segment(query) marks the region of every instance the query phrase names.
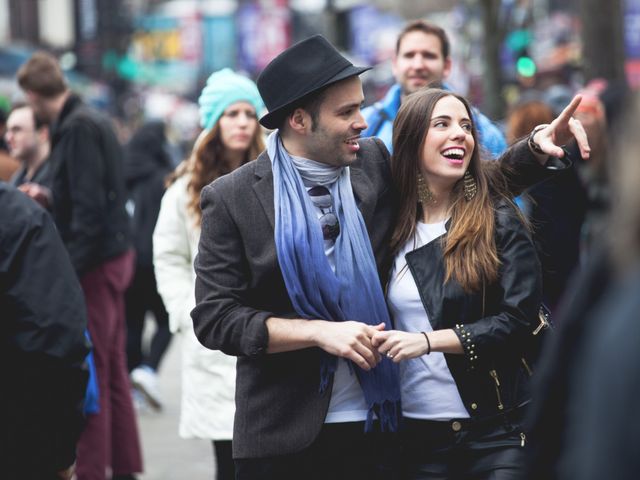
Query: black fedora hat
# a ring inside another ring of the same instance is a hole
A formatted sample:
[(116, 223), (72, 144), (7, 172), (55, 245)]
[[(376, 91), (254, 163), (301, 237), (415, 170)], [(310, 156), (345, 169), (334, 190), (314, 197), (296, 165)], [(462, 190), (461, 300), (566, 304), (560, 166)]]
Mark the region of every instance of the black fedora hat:
[(341, 80), (358, 75), (370, 69), (372, 67), (356, 67), (342, 55), (322, 35), (316, 35), (295, 44), (284, 51), (268, 64), (258, 77), (257, 82), (258, 89), (269, 112), (260, 118), (260, 122), (264, 127), (272, 129), (278, 128), (281, 122), (290, 111), (290, 107), (304, 97)]

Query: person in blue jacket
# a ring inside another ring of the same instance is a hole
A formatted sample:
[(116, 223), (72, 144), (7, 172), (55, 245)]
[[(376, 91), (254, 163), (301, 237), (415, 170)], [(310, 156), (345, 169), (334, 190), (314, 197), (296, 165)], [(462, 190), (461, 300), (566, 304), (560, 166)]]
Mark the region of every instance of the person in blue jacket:
[[(399, 34), (396, 45), (396, 52), (392, 67), (396, 82), (388, 91), (382, 100), (366, 108), (362, 112), (369, 127), (361, 135), (366, 136), (376, 136), (384, 142), (388, 150), (392, 153), (392, 131), (393, 123), (401, 103), (406, 96), (430, 84), (436, 84), (445, 89), (449, 89), (444, 82), (451, 70), (450, 44), (446, 32), (438, 26), (420, 19), (407, 24)], [(507, 147), (505, 137), (495, 124), (478, 110), (472, 108), (473, 120), (478, 132), (481, 146), (485, 150), (484, 154), (496, 159)]]

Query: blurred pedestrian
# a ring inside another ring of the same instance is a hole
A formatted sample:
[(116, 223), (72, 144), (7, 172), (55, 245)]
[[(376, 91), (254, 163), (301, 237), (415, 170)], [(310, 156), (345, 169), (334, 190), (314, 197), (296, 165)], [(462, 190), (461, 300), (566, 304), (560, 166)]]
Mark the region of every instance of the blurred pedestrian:
[[(171, 159), (168, 152), (164, 121), (150, 121), (143, 125), (134, 133), (125, 149), (125, 175), (128, 198), (127, 207), (132, 218), (132, 235), (136, 256), (135, 272), (133, 280), (126, 293), (127, 347), (127, 358), (132, 384), (141, 397), (135, 396), (133, 400), (144, 407), (147, 403), (157, 410), (161, 409), (163, 403), (157, 377), (158, 368), (171, 340), (171, 333), (169, 329), (169, 317), (161, 297), (158, 293), (153, 266), (153, 251), (152, 238), (165, 188), (164, 183), (165, 177), (173, 170)], [(143, 331), (147, 313), (152, 313), (155, 327), (148, 351), (143, 352)]]
[[(52, 125), (50, 164), (52, 174), (49, 183), (53, 217), (83, 289), (88, 312), (88, 327), (94, 347), (94, 356), (99, 383), (99, 414), (89, 416), (78, 445), (77, 475), (80, 480), (105, 479), (111, 469), (114, 478), (132, 478), (131, 474), (142, 471), (141, 452), (126, 363), (125, 342), (124, 293), (132, 278), (134, 255), (130, 246), (129, 219), (125, 209), (126, 196), (122, 162), (123, 153), (110, 124), (106, 118), (84, 105), (80, 98), (69, 90), (56, 59), (45, 52), (36, 52), (18, 69), (18, 81), (36, 115)], [(34, 184), (37, 193), (48, 189)]]
[(624, 126), (620, 126), (614, 166), (609, 171), (617, 201), (612, 205), (612, 218), (608, 230), (616, 234), (606, 236), (611, 259), (612, 273), (611, 283), (603, 285), (607, 291), (601, 302), (589, 312), (585, 327), (585, 339), (582, 348), (576, 351), (576, 369), (570, 383), (565, 450), (560, 460), (560, 479), (594, 480), (604, 478), (614, 478), (618, 480), (630, 480), (638, 478), (640, 467), (636, 438), (640, 422), (636, 401), (640, 392), (640, 357), (637, 346), (640, 335), (639, 311), (640, 307), (640, 195), (640, 166), (637, 160), (640, 153), (640, 142), (637, 134), (640, 128), (640, 97), (636, 94), (630, 103), (631, 108)]
[(615, 152), (608, 164), (616, 201), (612, 203), (612, 219), (604, 223), (606, 235), (598, 237), (583, 267), (572, 283), (557, 315), (559, 325), (552, 340), (544, 352), (532, 407), (531, 423), (533, 448), (528, 478), (532, 480), (545, 479), (554, 480), (614, 478), (624, 480), (637, 478), (640, 467), (635, 438), (639, 424), (635, 403), (637, 397), (640, 360), (637, 347), (640, 276), (640, 233), (639, 194), (640, 171), (636, 156), (640, 148), (637, 133), (640, 126), (640, 101), (637, 95), (627, 104), (633, 107), (624, 123), (618, 125)]
[[(535, 185), (526, 191), (526, 195), (522, 197), (523, 208), (530, 222), (543, 272), (543, 295), (546, 306), (554, 313), (567, 285), (570, 277), (579, 263), (580, 253), (581, 232), (587, 209), (587, 197), (585, 188), (578, 174), (576, 165), (583, 162), (579, 155), (573, 155), (571, 168), (566, 169), (547, 181)], [(562, 107), (556, 112), (542, 100), (528, 100), (517, 104), (510, 109), (506, 122), (507, 142), (512, 144), (531, 132), (538, 125), (551, 123), (556, 115), (562, 112)], [(589, 137), (590, 144), (593, 153), (592, 137)], [(578, 110), (582, 108), (583, 97)]]
[(20, 167), (20, 163), (9, 154), (8, 146), (5, 140), (7, 114), (5, 110), (0, 106), (0, 181), (9, 181), (14, 174)]
[(588, 162), (577, 162), (576, 167), (585, 189), (588, 203), (581, 234), (581, 248), (582, 260), (586, 259), (593, 246), (597, 244), (599, 237), (606, 234), (610, 200), (609, 173), (610, 148), (609, 143), (610, 132), (608, 126), (605, 108), (597, 93), (588, 89), (579, 91), (583, 98), (581, 105), (574, 116), (582, 122), (589, 138), (592, 152)]
[(18, 103), (13, 106), (7, 119), (7, 130), (5, 137), (11, 156), (20, 161), (21, 166), (11, 179), (10, 183), (14, 186), (18, 187), (26, 183), (44, 184), (48, 180), (49, 168), (47, 161), (50, 151), (49, 126), (36, 116), (32, 108), (27, 103)]
[(82, 290), (50, 215), (20, 192), (4, 182), (0, 182), (0, 379), (3, 388), (0, 397), (0, 477), (7, 479), (35, 480), (59, 478), (71, 479), (73, 475), (77, 441), (83, 426), (82, 405), (88, 375), (83, 363), (90, 347), (84, 336), (87, 318)]
[[(392, 153), (393, 122), (401, 104), (408, 95), (428, 85), (449, 89), (445, 82), (451, 70), (450, 43), (446, 33), (440, 26), (421, 20), (417, 20), (408, 23), (397, 36), (395, 55), (392, 61), (392, 69), (396, 82), (381, 101), (364, 109), (363, 114), (369, 127), (361, 134), (365, 136), (377, 136), (384, 142), (388, 150)], [(487, 158), (499, 156), (507, 147), (503, 134), (489, 119), (474, 107), (472, 112), (479, 136), (479, 140), (484, 149), (482, 156)]]
[(262, 132), (257, 120), (264, 107), (256, 86), (251, 80), (225, 69), (211, 75), (199, 98), (202, 131), (188, 160), (180, 165), (170, 180), (170, 185), (164, 196), (153, 238), (154, 246), (154, 261), (159, 290), (168, 308), (172, 331), (180, 334), (182, 350), (182, 400), (179, 432), (181, 437), (212, 439), (214, 447), (218, 480), (226, 480), (235, 478), (231, 448), (233, 429), (236, 358), (203, 347), (194, 334), (190, 312), (194, 305), (195, 274), (193, 264), (197, 251), (202, 218), (200, 207), (200, 193), (203, 187), (256, 157), (264, 147)]

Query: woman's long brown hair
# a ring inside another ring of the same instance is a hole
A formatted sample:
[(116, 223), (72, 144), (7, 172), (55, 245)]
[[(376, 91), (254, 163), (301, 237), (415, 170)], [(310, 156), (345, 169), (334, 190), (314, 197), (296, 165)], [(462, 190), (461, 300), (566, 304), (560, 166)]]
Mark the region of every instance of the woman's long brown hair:
[[(198, 138), (194, 146), (190, 157), (179, 165), (176, 169), (167, 179), (167, 186), (184, 174), (190, 175), (187, 187), (188, 197), (187, 210), (193, 217), (197, 227), (201, 222), (200, 197), (201, 189), (221, 176), (231, 172), (233, 167), (226, 156), (225, 147), (221, 138), (219, 120), (212, 129)], [(244, 156), (242, 164), (256, 158), (265, 147), (260, 126), (257, 125), (249, 146)]]
[[(472, 133), (475, 144), (468, 169), (477, 183), (477, 193), (471, 201), (464, 200), (462, 178), (455, 183), (451, 197), (451, 225), (443, 239), (443, 254), (446, 272), (445, 283), (453, 278), (467, 291), (479, 291), (484, 281), (491, 282), (496, 280), (500, 263), (497, 253), (494, 236), (495, 223), (493, 195), (499, 195), (507, 199), (505, 182), (496, 162), (481, 161), (477, 130), (473, 124)], [(422, 214), (418, 202), (417, 181), (424, 144), (436, 103), (445, 96), (452, 96), (463, 102), (470, 119), (474, 118), (469, 105), (465, 98), (451, 92), (433, 88), (419, 91), (409, 96), (403, 101), (393, 126), (393, 153), (391, 163), (392, 178), (399, 195), (399, 212), (391, 240), (391, 252), (394, 257), (410, 238), (414, 236), (417, 222)]]

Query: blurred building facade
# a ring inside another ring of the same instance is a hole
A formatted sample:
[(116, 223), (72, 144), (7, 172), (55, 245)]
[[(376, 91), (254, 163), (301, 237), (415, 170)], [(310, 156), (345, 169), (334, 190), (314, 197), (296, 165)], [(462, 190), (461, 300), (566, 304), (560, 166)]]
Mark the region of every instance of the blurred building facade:
[[(581, 51), (578, 0), (376, 0), (372, 1), (356, 0), (0, 0), (0, 76), (8, 77), (34, 48), (46, 48), (58, 54), (65, 69), (85, 82), (85, 93), (104, 96), (103, 103), (115, 102), (119, 111), (126, 113), (131, 92), (152, 90), (194, 99), (210, 72), (228, 66), (254, 77), (279, 52), (294, 42), (315, 33), (323, 33), (356, 62), (377, 65), (376, 69), (365, 75), (367, 102), (379, 97), (392, 79), (389, 65), (395, 46), (396, 34), (408, 19), (427, 18), (440, 24), (451, 34), (454, 68), (450, 80), (454, 88), (471, 96), (476, 103), (482, 103), (488, 64), (485, 53), (488, 35), (499, 35), (499, 67), (506, 100), (532, 76), (538, 81), (572, 83), (580, 73)], [(625, 0), (625, 22), (628, 60), (627, 69), (632, 86), (640, 84), (640, 0)], [(499, 32), (488, 32), (482, 18), (488, 4), (497, 4)]]

